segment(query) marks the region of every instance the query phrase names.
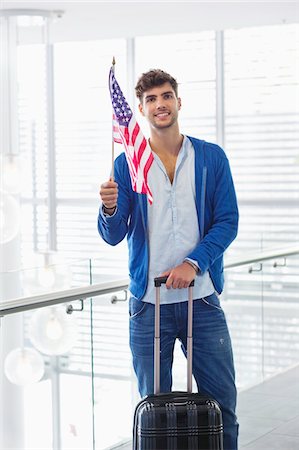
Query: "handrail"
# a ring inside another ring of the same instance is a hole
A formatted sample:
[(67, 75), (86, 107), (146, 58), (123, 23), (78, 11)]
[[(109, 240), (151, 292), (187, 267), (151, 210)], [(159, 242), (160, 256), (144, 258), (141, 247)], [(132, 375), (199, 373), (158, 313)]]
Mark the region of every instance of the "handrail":
[(223, 265), (225, 270), (250, 264), (282, 257), (292, 256), (299, 253), (299, 243), (291, 247), (287, 247), (273, 250), (265, 250), (258, 253), (256, 252), (249, 253), (246, 257), (237, 257), (231, 258), (228, 262)]
[[(129, 278), (122, 279), (90, 285), (49, 293), (36, 295), (28, 297), (21, 297), (3, 302), (0, 306), (0, 317), (19, 312), (64, 303), (69, 303), (74, 301), (125, 290), (129, 287)], [(299, 254), (299, 245), (295, 245), (290, 247), (273, 250), (267, 250), (260, 252), (254, 252), (242, 258), (238, 257), (232, 258), (223, 266), (225, 270), (263, 261)]]
[(63, 303), (70, 303), (77, 300), (82, 300), (88, 298), (120, 291), (128, 289), (129, 280), (127, 278), (114, 281), (104, 282), (92, 285), (90, 285), (53, 292), (52, 293), (40, 294), (28, 297), (23, 297), (12, 299), (2, 303), (0, 307), (0, 317), (3, 316), (14, 313), (42, 307), (51, 306)]

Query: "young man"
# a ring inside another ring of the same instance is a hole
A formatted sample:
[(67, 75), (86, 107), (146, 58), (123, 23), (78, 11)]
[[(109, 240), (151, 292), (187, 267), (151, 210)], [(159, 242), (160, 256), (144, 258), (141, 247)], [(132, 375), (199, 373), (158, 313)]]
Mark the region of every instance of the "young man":
[(236, 396), (235, 378), (231, 343), (225, 317), (218, 298), (223, 288), (223, 253), (236, 236), (238, 223), (238, 210), (234, 188), (228, 161), (222, 149), (216, 145), (182, 135), (179, 130), (178, 116), (182, 101), (178, 96), (176, 79), (162, 70), (151, 70), (141, 76), (135, 88), (141, 114), (147, 119), (150, 127), (149, 143), (154, 155), (154, 161), (148, 173), (148, 181), (154, 200), (152, 205), (148, 204), (146, 196), (133, 192), (125, 155), (121, 154), (115, 161), (115, 181), (107, 181), (101, 185), (100, 194), (102, 202), (98, 219), (98, 231), (106, 242), (114, 246), (127, 236), (129, 250), (130, 292), (130, 344), (141, 397), (153, 393), (154, 383), (153, 371), (154, 337), (154, 306), (155, 298), (153, 278), (157, 276), (168, 275), (166, 286), (161, 288), (161, 392), (171, 391), (173, 351), (175, 340), (179, 338), (185, 355), (187, 344), (187, 289), (183, 289), (194, 279), (193, 373), (199, 390), (217, 399), (222, 410), (224, 426), (224, 450), (237, 450), (238, 423), (235, 416)]

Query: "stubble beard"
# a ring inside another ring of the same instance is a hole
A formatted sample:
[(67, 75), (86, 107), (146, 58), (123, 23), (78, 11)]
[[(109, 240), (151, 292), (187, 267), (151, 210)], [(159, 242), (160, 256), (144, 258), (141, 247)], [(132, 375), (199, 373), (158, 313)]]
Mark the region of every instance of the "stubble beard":
[(178, 115), (177, 113), (176, 115), (172, 117), (171, 121), (165, 124), (161, 123), (157, 123), (155, 120), (151, 121), (151, 127), (159, 130), (166, 129), (170, 128), (171, 127), (176, 123), (177, 123)]

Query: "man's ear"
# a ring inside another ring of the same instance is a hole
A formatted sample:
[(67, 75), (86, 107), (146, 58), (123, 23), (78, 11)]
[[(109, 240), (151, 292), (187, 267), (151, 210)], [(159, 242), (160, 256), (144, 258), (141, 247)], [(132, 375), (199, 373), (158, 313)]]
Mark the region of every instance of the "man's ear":
[(178, 109), (180, 110), (182, 105), (181, 102), (181, 98), (178, 98)]
[(141, 114), (144, 116), (143, 108), (141, 103), (139, 103), (138, 107)]

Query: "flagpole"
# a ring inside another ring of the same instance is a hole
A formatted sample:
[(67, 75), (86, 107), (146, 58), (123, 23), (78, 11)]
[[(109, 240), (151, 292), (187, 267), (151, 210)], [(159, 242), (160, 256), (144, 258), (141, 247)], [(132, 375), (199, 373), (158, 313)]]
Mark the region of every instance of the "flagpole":
[[(111, 181), (114, 181), (114, 147), (114, 134), (113, 127), (114, 129), (113, 118), (112, 120), (112, 160), (111, 177)], [(113, 55), (112, 66), (112, 70), (114, 74), (115, 72), (115, 58)], [(112, 113), (114, 114), (113, 107), (112, 109)]]

